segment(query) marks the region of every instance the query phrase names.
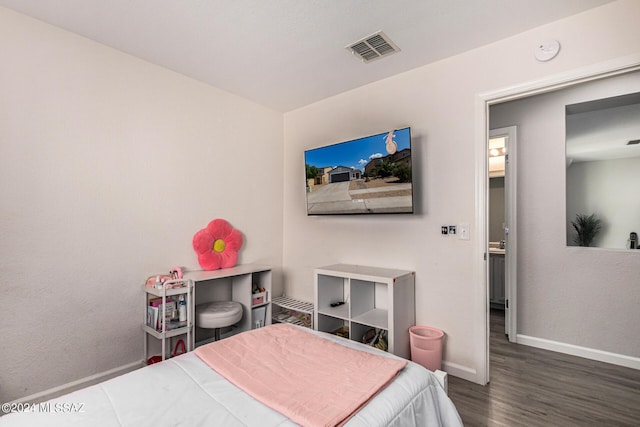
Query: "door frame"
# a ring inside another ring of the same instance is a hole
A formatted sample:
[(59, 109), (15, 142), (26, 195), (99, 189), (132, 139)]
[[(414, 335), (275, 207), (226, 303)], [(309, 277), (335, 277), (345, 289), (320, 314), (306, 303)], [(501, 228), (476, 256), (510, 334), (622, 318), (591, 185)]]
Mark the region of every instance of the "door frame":
[[(476, 318), (484, 327), (478, 337), (477, 348), (482, 348), (477, 378), (479, 383), (486, 384), (489, 380), (489, 333), (488, 268), (488, 163), (487, 158), (489, 134), (489, 107), (496, 104), (554, 91), (582, 83), (634, 71), (640, 70), (640, 53), (619, 58), (518, 85), (486, 92), (476, 95), (475, 118), (475, 160), (476, 164), (475, 195), (476, 215), (475, 219), (474, 276), (477, 284), (477, 299), (483, 303), (477, 305)], [(517, 340), (517, 329), (515, 333)]]

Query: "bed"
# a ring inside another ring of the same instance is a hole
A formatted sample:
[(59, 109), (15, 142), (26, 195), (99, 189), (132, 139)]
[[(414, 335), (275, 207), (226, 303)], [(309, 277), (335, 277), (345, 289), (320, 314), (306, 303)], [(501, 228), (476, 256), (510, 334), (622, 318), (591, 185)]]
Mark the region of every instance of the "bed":
[[(359, 343), (324, 333), (289, 325), (277, 324), (247, 332), (200, 347), (196, 350), (34, 406), (27, 412), (9, 414), (0, 418), (1, 426), (162, 426), (166, 425), (205, 426), (254, 426), (279, 427), (301, 425), (390, 426), (463, 426), (458, 413), (433, 373), (416, 364)], [(286, 400), (301, 398), (291, 415), (278, 406), (278, 398)], [(351, 402), (351, 390), (366, 392), (361, 402)], [(257, 391), (241, 383), (243, 377), (258, 385)], [(331, 414), (345, 403), (347, 416)], [(259, 400), (260, 387), (269, 405), (275, 404), (276, 410)], [(299, 411), (310, 411), (311, 418), (300, 418)], [(382, 384), (379, 390), (370, 385), (376, 381)], [(390, 374), (381, 364), (392, 366)], [(214, 370), (209, 362), (219, 364)], [(360, 385), (360, 378), (368, 384)], [(326, 414), (329, 418), (315, 417)]]

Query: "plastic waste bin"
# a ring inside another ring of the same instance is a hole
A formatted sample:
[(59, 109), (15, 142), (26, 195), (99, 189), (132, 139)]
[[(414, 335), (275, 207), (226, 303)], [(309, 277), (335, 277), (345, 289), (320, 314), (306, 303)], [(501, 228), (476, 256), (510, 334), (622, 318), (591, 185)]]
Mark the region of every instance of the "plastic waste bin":
[(444, 332), (438, 329), (426, 326), (413, 326), (409, 328), (410, 340), (411, 360), (419, 364), (432, 371), (441, 370), (442, 351)]

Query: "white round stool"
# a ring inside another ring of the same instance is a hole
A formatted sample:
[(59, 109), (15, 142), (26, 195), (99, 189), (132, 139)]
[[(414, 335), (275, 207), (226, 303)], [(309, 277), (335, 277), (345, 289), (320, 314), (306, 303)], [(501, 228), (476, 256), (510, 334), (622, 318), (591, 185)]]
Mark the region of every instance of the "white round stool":
[(216, 301), (214, 302), (204, 303), (196, 305), (196, 326), (209, 329), (214, 329), (214, 337), (216, 341), (220, 339), (220, 328), (231, 326), (239, 322), (242, 318), (243, 312), (242, 305), (235, 301)]

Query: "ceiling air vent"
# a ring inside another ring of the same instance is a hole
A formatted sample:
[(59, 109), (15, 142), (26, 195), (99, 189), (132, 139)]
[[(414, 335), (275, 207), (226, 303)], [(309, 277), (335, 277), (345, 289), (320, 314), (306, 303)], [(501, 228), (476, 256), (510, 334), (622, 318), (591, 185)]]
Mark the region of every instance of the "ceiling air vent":
[(632, 140), (628, 141), (626, 145), (636, 145), (640, 144), (640, 139), (636, 139), (638, 140)]
[(400, 51), (400, 50), (381, 30), (356, 42), (346, 47), (353, 54), (360, 58), (365, 64), (370, 62)]

